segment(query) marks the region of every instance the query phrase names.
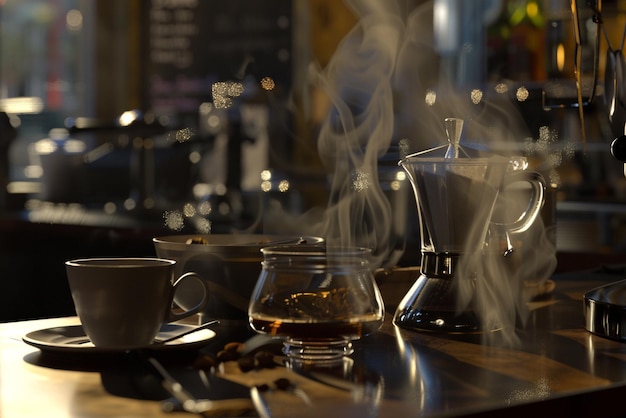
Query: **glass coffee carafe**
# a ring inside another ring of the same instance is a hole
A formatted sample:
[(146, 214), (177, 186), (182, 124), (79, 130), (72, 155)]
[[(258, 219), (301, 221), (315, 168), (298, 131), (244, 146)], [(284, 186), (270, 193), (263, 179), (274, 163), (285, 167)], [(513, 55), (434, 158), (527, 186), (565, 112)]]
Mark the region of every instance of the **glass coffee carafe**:
[(369, 262), (370, 250), (362, 248), (336, 248), (319, 245), (300, 245), (266, 247), (261, 250), (263, 254), (262, 270), (250, 301), (249, 310), (250, 325), (257, 332), (283, 338), (284, 344), (283, 351), (291, 361), (302, 363), (335, 362), (352, 353), (352, 341), (377, 330), (382, 324), (384, 313), (382, 298), (373, 277)]
[[(406, 172), (413, 188), (418, 210), (421, 238), (421, 267), (419, 276), (396, 310), (394, 322), (401, 327), (420, 330), (451, 332), (476, 332), (489, 331), (498, 327), (498, 323), (486, 323), (476, 312), (474, 301), (459, 303), (468, 299), (466, 293), (471, 293), (480, 279), (480, 269), (473, 268), (485, 261), (485, 252), (499, 252), (498, 257), (506, 257), (513, 252), (512, 235), (526, 231), (535, 220), (544, 201), (545, 182), (539, 173), (526, 171), (525, 159), (499, 156), (471, 157), (460, 145), (461, 119), (446, 119), (449, 145), (409, 155), (398, 163)], [(505, 190), (514, 188), (524, 189), (524, 209), (510, 220), (511, 208), (502, 207), (499, 197)]]

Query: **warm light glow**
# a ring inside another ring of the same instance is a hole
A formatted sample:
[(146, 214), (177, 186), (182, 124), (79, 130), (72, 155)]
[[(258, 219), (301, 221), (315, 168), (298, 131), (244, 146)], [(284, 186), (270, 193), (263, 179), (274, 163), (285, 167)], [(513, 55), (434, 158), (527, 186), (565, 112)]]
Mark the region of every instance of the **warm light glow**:
[(532, 1), (531, 1), (527, 3), (526, 8), (526, 12), (528, 16), (532, 19), (538, 16), (539, 12), (539, 8), (536, 2)]
[(565, 48), (562, 42), (557, 45), (556, 54), (556, 63), (558, 71), (561, 72), (564, 70), (565, 60)]
[(65, 152), (70, 153), (82, 153), (86, 151), (86, 145), (84, 141), (73, 139), (67, 139), (64, 144), (64, 148)]
[(199, 200), (211, 194), (213, 190), (213, 186), (211, 184), (205, 183), (197, 183), (193, 185), (192, 190), (194, 197)]
[(9, 114), (30, 114), (39, 113), (43, 110), (44, 106), (43, 102), (41, 98), (35, 97), (16, 97), (14, 98), (10, 98), (0, 99), (0, 110), (1, 110)]
[(37, 154), (41, 155), (45, 155), (53, 153), (57, 150), (57, 147), (56, 142), (50, 139), (43, 139), (41, 140), (36, 142), (35, 146), (35, 150)]
[(267, 192), (271, 191), (272, 187), (271, 182), (269, 181), (262, 181), (261, 185), (261, 189), (263, 192)]
[(395, 175), (396, 180), (400, 181), (404, 181), (406, 178), (406, 172), (402, 171), (398, 171), (397, 173), (396, 171), (396, 177)]
[(275, 86), (275, 84), (274, 80), (270, 77), (265, 77), (261, 79), (260, 84), (263, 89), (269, 91), (274, 90)]
[(43, 174), (43, 170), (41, 166), (39, 165), (29, 165), (24, 168), (24, 175), (26, 178), (30, 178), (32, 179), (37, 178), (41, 178)]
[(139, 117), (139, 113), (136, 111), (126, 111), (119, 117), (118, 121), (121, 126), (128, 126), (132, 123)]

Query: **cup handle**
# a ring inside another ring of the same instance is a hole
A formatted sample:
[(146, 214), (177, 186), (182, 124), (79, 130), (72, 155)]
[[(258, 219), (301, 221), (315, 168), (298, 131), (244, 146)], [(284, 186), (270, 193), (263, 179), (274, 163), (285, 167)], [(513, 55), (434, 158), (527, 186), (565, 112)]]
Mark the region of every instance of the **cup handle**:
[(173, 290), (172, 295), (174, 295), (179, 285), (185, 280), (196, 280), (200, 282), (203, 288), (203, 296), (201, 301), (195, 306), (189, 309), (182, 312), (176, 312), (170, 308), (169, 315), (167, 322), (173, 322), (190, 316), (197, 313), (203, 309), (207, 305), (209, 298), (209, 288), (206, 282), (201, 277), (201, 276), (194, 272), (187, 272), (180, 276), (175, 282), (173, 286)]

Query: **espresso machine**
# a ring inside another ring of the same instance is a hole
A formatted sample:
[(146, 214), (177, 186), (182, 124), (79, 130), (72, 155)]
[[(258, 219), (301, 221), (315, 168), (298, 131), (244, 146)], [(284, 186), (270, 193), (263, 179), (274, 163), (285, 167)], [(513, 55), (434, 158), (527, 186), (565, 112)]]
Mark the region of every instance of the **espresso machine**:
[[(584, 305), (585, 325), (587, 330), (597, 335), (621, 341), (626, 341), (626, 279), (590, 290), (584, 296)], [(613, 156), (624, 164), (624, 175), (626, 175), (626, 135), (620, 135), (611, 143), (611, 152)]]

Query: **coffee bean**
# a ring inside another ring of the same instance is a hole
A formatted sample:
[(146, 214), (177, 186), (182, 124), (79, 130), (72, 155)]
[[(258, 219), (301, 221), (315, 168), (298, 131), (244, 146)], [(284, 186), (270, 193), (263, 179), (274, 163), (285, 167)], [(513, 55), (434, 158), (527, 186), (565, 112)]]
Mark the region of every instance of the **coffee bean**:
[(256, 361), (258, 369), (259, 368), (271, 368), (275, 367), (274, 356), (271, 352), (264, 351), (260, 351), (256, 353), (254, 357)]
[(218, 361), (223, 362), (232, 361), (237, 360), (238, 357), (237, 354), (231, 351), (223, 350), (222, 350), (217, 353), (217, 357)]
[(256, 386), (257, 390), (261, 392), (265, 392), (269, 391), (270, 388), (268, 384), (261, 384)]
[(216, 363), (215, 359), (211, 356), (207, 354), (203, 354), (199, 356), (198, 356), (195, 361), (193, 367), (203, 370), (209, 370), (214, 367), (215, 367)]
[(291, 387), (291, 383), (289, 379), (285, 378), (280, 378), (274, 381), (274, 383), (277, 389), (282, 390), (287, 390)]
[(224, 350), (232, 352), (237, 353), (239, 352), (243, 345), (243, 343), (237, 342), (229, 342), (224, 346)]
[(239, 367), (242, 372), (247, 372), (253, 370), (255, 367), (255, 360), (253, 357), (247, 356), (243, 356), (245, 357), (242, 357), (237, 360), (238, 364)]

